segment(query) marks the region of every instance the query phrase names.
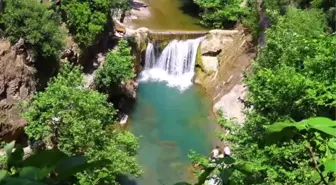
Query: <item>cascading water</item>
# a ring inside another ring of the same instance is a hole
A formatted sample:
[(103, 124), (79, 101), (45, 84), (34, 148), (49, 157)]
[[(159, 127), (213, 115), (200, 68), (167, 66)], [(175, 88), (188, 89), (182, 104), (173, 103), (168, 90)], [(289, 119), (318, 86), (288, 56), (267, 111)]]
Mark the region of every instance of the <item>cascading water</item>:
[(164, 48), (162, 52), (158, 52), (154, 44), (148, 43), (146, 51), (144, 71), (141, 72), (139, 81), (163, 81), (167, 82), (167, 85), (177, 87), (183, 90), (189, 87), (192, 83), (192, 79), (194, 75), (194, 70), (197, 51), (199, 44), (202, 41), (203, 37), (201, 38), (185, 40), (173, 40)]

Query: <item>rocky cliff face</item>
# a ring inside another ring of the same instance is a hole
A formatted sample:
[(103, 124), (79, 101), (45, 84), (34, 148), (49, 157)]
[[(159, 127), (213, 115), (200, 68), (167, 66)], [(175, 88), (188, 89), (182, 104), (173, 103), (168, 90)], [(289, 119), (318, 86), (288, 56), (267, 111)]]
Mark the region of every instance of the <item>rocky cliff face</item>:
[(23, 130), (22, 129), (26, 122), (20, 115), (19, 107), (18, 103), (22, 100), (31, 98), (36, 89), (34, 76), (35, 70), (32, 66), (32, 61), (26, 51), (23, 39), (13, 46), (11, 46), (10, 42), (5, 40), (0, 40), (0, 136), (1, 140), (8, 140), (17, 139), (21, 134)]
[(247, 71), (255, 54), (251, 49), (251, 38), (249, 35), (245, 35), (243, 31), (234, 30), (230, 31), (224, 30), (212, 30), (201, 44), (201, 45), (196, 68), (196, 77), (195, 82), (203, 86), (211, 97), (214, 103), (213, 109), (214, 113), (221, 109), (225, 116), (236, 119), (238, 123), (244, 123), (244, 116), (243, 112), (244, 108), (242, 101), (244, 99), (246, 90), (242, 81), (243, 77), (243, 73)]

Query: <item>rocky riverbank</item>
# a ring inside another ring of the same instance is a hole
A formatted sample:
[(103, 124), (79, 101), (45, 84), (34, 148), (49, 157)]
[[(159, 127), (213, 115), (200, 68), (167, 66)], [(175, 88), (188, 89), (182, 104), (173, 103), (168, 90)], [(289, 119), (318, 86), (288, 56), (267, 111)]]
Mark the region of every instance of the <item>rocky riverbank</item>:
[(204, 87), (214, 103), (213, 110), (216, 114), (220, 109), (225, 116), (236, 119), (237, 122), (241, 124), (244, 122), (244, 112), (243, 114), (244, 106), (242, 100), (244, 99), (246, 90), (242, 81), (244, 72), (247, 72), (255, 55), (251, 45), (252, 39), (250, 35), (246, 35), (242, 30), (236, 29), (238, 30), (211, 30), (204, 40), (201, 44), (197, 61), (195, 83)]

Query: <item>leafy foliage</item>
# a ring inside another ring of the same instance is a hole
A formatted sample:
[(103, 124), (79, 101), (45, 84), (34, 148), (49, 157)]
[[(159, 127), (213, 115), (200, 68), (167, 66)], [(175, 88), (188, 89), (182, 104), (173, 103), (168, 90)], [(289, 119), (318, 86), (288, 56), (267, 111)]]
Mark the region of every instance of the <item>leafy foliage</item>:
[(221, 141), (224, 141), (230, 144), (231, 151), (234, 151), (231, 156), (228, 156), (221, 159), (212, 160), (197, 153), (192, 150), (190, 151), (188, 156), (191, 160), (194, 165), (196, 165), (199, 170), (195, 171), (198, 181), (195, 185), (202, 185), (206, 180), (213, 179), (217, 178), (218, 181), (224, 185), (234, 183), (241, 184), (244, 182), (238, 182), (237, 180), (237, 173), (241, 175), (238, 178), (243, 178), (247, 177), (255, 179), (257, 176), (261, 176), (258, 167), (250, 161), (243, 159), (238, 160), (235, 158), (236, 152), (245, 152), (239, 147), (238, 143), (242, 141), (242, 137), (237, 138), (237, 135), (242, 136), (240, 131), (241, 127), (234, 120), (230, 119), (224, 117), (222, 112), (219, 112), (220, 117), (217, 119), (219, 125), (226, 130), (226, 133), (216, 132)]
[(128, 44), (129, 43), (125, 40), (120, 40), (118, 43), (117, 49), (109, 52), (106, 57), (106, 61), (103, 66), (103, 67), (99, 69), (96, 73), (94, 81), (97, 88), (104, 91), (105, 92), (109, 92), (113, 89), (112, 88), (119, 84), (123, 81), (125, 81), (135, 77), (135, 74), (133, 70), (134, 66), (133, 63), (134, 59), (132, 55), (131, 54), (131, 49)]
[[(328, 24), (335, 32), (335, 7), (336, 3), (335, 0), (267, 0), (269, 1), (264, 1), (265, 6), (264, 7), (266, 11), (267, 16), (269, 17), (273, 25), (274, 24), (275, 24), (279, 15), (284, 15), (286, 14), (289, 7), (295, 7), (301, 9), (308, 9), (306, 8), (317, 9), (323, 11), (323, 15), (326, 19), (328, 23)], [(309, 17), (306, 18), (309, 19)]]
[(96, 170), (88, 170), (77, 175), (79, 179), (79, 184), (110, 184), (115, 182), (115, 177), (122, 173), (129, 173), (137, 175), (140, 173), (140, 169), (135, 160), (136, 149), (138, 148), (137, 137), (126, 131), (119, 131), (113, 128), (115, 113), (112, 104), (108, 103), (105, 96), (95, 91), (90, 91), (83, 88), (83, 76), (79, 68), (65, 63), (62, 70), (59, 75), (50, 82), (44, 92), (40, 92), (34, 97), (33, 101), (25, 105), (27, 110), (25, 116), (28, 120), (28, 125), (25, 129), (28, 136), (33, 140), (42, 140), (44, 144), (52, 148), (56, 147), (62, 151), (69, 155), (83, 155), (88, 157), (89, 161), (104, 159), (111, 161), (111, 163), (106, 163), (103, 168)]
[[(335, 65), (336, 42), (334, 35), (329, 35), (323, 12), (315, 9), (301, 10), (286, 7), (284, 16), (276, 15), (272, 26), (266, 33), (267, 37), (266, 44), (261, 50), (253, 64), (253, 71), (245, 76), (245, 82), (249, 90), (246, 102), (248, 108), (246, 122), (242, 127), (233, 123), (230, 119), (220, 118), (220, 124), (228, 131), (224, 134), (219, 134), (221, 139), (231, 143), (232, 157), (241, 162), (248, 162), (254, 171), (253, 175), (245, 175), (238, 170), (233, 171), (229, 179), (229, 183), (238, 184), (329, 184), (334, 183), (336, 177), (335, 168), (335, 135), (336, 131), (335, 122), (328, 118), (335, 119), (336, 96)], [(208, 164), (205, 159), (198, 157), (200, 164)], [(211, 173), (220, 174), (221, 170), (216, 168)]]
[(200, 15), (201, 19), (200, 23), (205, 26), (215, 28), (231, 28), (239, 21), (242, 16), (246, 14), (246, 9), (239, 4), (242, 3), (242, 0), (221, 0), (223, 1), (218, 0), (214, 1), (208, 0), (194, 0), (196, 4), (200, 7), (201, 11)]
[(45, 4), (42, 4), (35, 0), (5, 0), (4, 3), (4, 10), (1, 15), (0, 20), (4, 27), (5, 36), (13, 43), (17, 42), (21, 38), (23, 38), (25, 42), (37, 55), (45, 57), (57, 57), (61, 51), (64, 45), (64, 32), (61, 28), (59, 19), (53, 10), (49, 10)]
[(297, 136), (301, 137), (305, 141), (304, 143), (310, 155), (313, 164), (312, 165), (315, 170), (311, 172), (312, 177), (311, 180), (316, 183), (321, 182), (325, 184), (334, 183), (336, 182), (336, 154), (336, 122), (324, 117), (317, 117), (315, 118), (311, 118), (298, 123), (279, 122), (272, 125), (268, 127), (266, 131), (267, 135), (271, 137), (271, 141), (274, 140), (280, 141), (284, 139), (291, 139)]
[(0, 170), (0, 183), (6, 185), (26, 184), (29, 185), (40, 185), (53, 184), (58, 185), (64, 184), (70, 180), (77, 173), (89, 169), (93, 169), (102, 166), (106, 161), (102, 160), (89, 163), (85, 157), (76, 156), (74, 157), (69, 157), (64, 153), (57, 150), (50, 150), (40, 151), (26, 158), (23, 158), (24, 155), (23, 150), (19, 145), (14, 148), (15, 144), (15, 140), (5, 146), (6, 156), (7, 160), (6, 165), (6, 170), (4, 169)]
[(119, 8), (125, 10), (130, 7), (129, 2), (125, 0), (104, 0), (94, 1), (84, 0), (86, 1), (78, 0), (66, 0), (62, 2), (63, 4), (62, 9), (64, 10), (66, 19), (65, 20), (71, 31), (74, 35), (80, 45), (85, 48), (94, 45), (98, 41), (101, 34), (105, 28), (108, 22), (110, 14), (111, 8), (115, 9)]

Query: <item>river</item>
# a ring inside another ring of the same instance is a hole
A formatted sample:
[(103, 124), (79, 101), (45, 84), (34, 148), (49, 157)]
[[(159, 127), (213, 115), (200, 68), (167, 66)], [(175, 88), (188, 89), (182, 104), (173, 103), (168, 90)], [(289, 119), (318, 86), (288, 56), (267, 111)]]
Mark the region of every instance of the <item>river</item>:
[[(208, 155), (211, 150), (216, 139), (215, 133), (215, 119), (211, 111), (212, 107), (211, 101), (200, 87), (190, 84), (194, 71), (194, 62), (199, 40), (191, 40), (183, 42), (171, 42), (161, 54), (154, 53), (153, 45), (149, 44), (147, 48), (145, 70), (139, 78), (146, 72), (157, 80), (140, 80), (140, 84), (137, 92), (137, 99), (133, 110), (130, 116), (130, 129), (135, 135), (139, 137), (140, 147), (138, 154), (138, 161), (143, 168), (144, 173), (141, 177), (136, 179), (130, 177), (130, 181), (122, 184), (133, 185), (172, 185), (177, 182), (184, 181), (190, 182), (195, 181), (191, 168), (191, 163), (188, 157), (188, 152), (192, 149), (203, 155)], [(136, 20), (132, 23), (139, 27), (147, 27), (151, 29), (166, 30), (202, 30), (203, 28), (196, 24), (198, 20), (188, 15), (184, 14), (181, 7), (183, 3), (177, 0), (146, 0), (153, 15), (145, 20)], [(154, 73), (150, 73), (153, 69)], [(182, 91), (179, 87), (183, 87)]]
[(195, 18), (197, 13), (194, 12), (197, 11), (197, 5), (193, 4), (191, 0), (140, 0), (147, 5), (149, 10), (150, 16), (146, 16), (145, 18), (140, 18), (132, 21), (129, 25), (134, 28), (144, 27), (148, 28), (152, 30), (168, 31), (175, 30), (190, 30), (195, 31), (206, 30), (205, 28), (198, 24), (198, 20)]

